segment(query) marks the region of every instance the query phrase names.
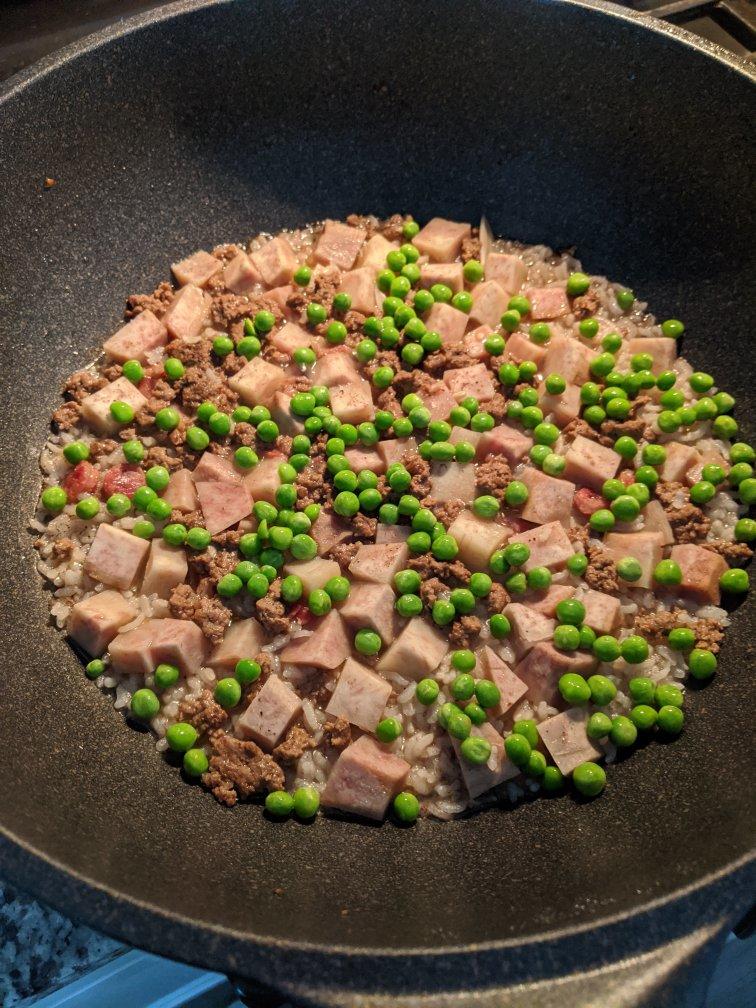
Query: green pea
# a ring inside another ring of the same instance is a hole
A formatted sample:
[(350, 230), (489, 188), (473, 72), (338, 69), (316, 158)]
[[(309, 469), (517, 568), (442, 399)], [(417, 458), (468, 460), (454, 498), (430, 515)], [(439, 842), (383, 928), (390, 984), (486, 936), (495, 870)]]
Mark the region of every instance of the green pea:
[(165, 407), (157, 411), (155, 418), (155, 423), (158, 428), (164, 431), (169, 432), (178, 427), (180, 420), (180, 416), (177, 410), (170, 407)]
[(480, 707), (487, 710), (498, 706), (501, 700), (501, 694), (499, 689), (494, 682), (487, 679), (480, 679), (475, 684), (475, 696)]
[(526, 766), (531, 754), (532, 750), (531, 746), (528, 740), (524, 735), (517, 733), (511, 733), (505, 740), (505, 751), (508, 758), (515, 766), (520, 767)]
[(678, 707), (670, 705), (664, 705), (659, 709), (657, 717), (657, 724), (660, 729), (667, 734), (672, 735), (678, 735), (682, 730), (684, 723), (684, 715), (682, 710)]
[(106, 666), (103, 660), (99, 659), (92, 659), (85, 667), (85, 672), (88, 678), (95, 679), (104, 674)]
[(668, 586), (679, 585), (682, 580), (682, 573), (678, 563), (668, 559), (659, 562), (655, 567), (653, 573), (653, 577), (656, 582), (662, 585)]
[(610, 740), (619, 748), (624, 748), (633, 745), (637, 740), (637, 728), (633, 721), (629, 718), (622, 715), (615, 715), (612, 719), (612, 725), (610, 733)]
[(657, 718), (657, 711), (649, 705), (644, 704), (640, 704), (633, 707), (630, 712), (630, 720), (638, 731), (648, 731), (656, 724)]
[(244, 685), (248, 685), (258, 680), (261, 675), (261, 668), (258, 662), (250, 659), (241, 659), (236, 664), (234, 672), (235, 677), (240, 684)]
[(529, 329), (529, 337), (531, 341), (537, 345), (544, 345), (549, 342), (552, 334), (550, 327), (546, 322), (539, 322), (531, 325)]
[(395, 717), (388, 717), (379, 722), (375, 730), (376, 735), (379, 740), (384, 743), (390, 743), (399, 738), (402, 733), (402, 725)]
[(590, 690), (592, 702), (598, 706), (604, 706), (608, 704), (616, 697), (617, 689), (613, 682), (608, 677), (601, 675), (591, 675), (587, 681)]
[(183, 363), (179, 358), (172, 357), (166, 359), (163, 363), (163, 367), (166, 378), (170, 381), (176, 381), (183, 377), (185, 373), (185, 368)]
[(578, 576), (582, 576), (587, 568), (588, 564), (588, 559), (583, 553), (577, 553), (569, 557), (566, 563), (567, 568), (571, 574)]
[(320, 798), (319, 794), (315, 788), (307, 786), (296, 788), (293, 795), (293, 810), (295, 815), (302, 820), (308, 820), (315, 816), (320, 806)]
[(586, 293), (590, 286), (590, 277), (581, 272), (574, 272), (569, 275), (566, 285), (566, 291), (569, 297), (575, 297)]
[(130, 712), (137, 718), (145, 721), (150, 720), (157, 715), (160, 709), (160, 702), (157, 696), (151, 689), (145, 688), (140, 688), (133, 693), (130, 703)]
[(593, 651), (596, 657), (603, 663), (611, 663), (620, 657), (621, 651), (620, 645), (616, 638), (610, 635), (603, 635), (597, 637), (593, 645)]
[(612, 726), (612, 721), (610, 717), (602, 712), (595, 712), (589, 717), (586, 727), (586, 733), (589, 738), (597, 741), (606, 738), (610, 733)]
[(665, 683), (656, 687), (655, 692), (655, 702), (657, 707), (668, 706), (682, 707), (684, 701), (683, 692), (677, 685), (670, 683)]
[(82, 499), (76, 505), (75, 511), (78, 518), (85, 521), (89, 521), (97, 515), (100, 508), (100, 504), (97, 498), (90, 496)]
[(294, 808), (294, 800), (292, 796), (286, 792), (281, 790), (269, 792), (265, 800), (265, 810), (271, 815), (277, 818), (284, 818), (290, 815)]
[(546, 567), (535, 567), (528, 571), (526, 575), (527, 579), (528, 587), (537, 591), (543, 591), (549, 588), (552, 582), (552, 575), (550, 570)]
[(698, 680), (707, 680), (713, 676), (717, 668), (717, 658), (713, 653), (707, 650), (697, 648), (692, 650), (688, 656), (687, 661), (688, 668), (692, 677)]
[[(581, 705), (587, 703), (591, 698), (591, 689), (589, 685), (583, 677), (576, 673), (565, 673), (560, 678), (558, 682), (559, 690), (566, 702), (577, 705)], [(579, 631), (573, 627), (569, 629), (573, 629), (579, 637)]]
[(374, 656), (381, 650), (382, 644), (381, 638), (375, 631), (365, 628), (357, 631), (354, 638), (354, 646), (359, 653), (368, 656)]
[(588, 761), (580, 764), (573, 770), (573, 782), (578, 792), (586, 797), (596, 797), (603, 791), (606, 785), (606, 774), (603, 768), (596, 763)]
[(141, 519), (136, 521), (132, 529), (132, 534), (133, 534), (140, 538), (147, 539), (151, 538), (155, 531), (155, 527), (151, 521)]
[(670, 319), (662, 322), (661, 326), (662, 334), (667, 337), (675, 339), (682, 335), (685, 329), (684, 325), (681, 321), (674, 319)]
[(67, 462), (74, 465), (89, 458), (90, 452), (89, 446), (83, 442), (79, 441), (74, 441), (64, 446), (63, 450), (63, 454)]
[(231, 709), (239, 704), (241, 697), (241, 685), (237, 678), (228, 677), (220, 679), (215, 687), (214, 694), (214, 698), (217, 703), (225, 709)]
[(410, 792), (404, 791), (396, 795), (393, 800), (392, 807), (395, 815), (400, 822), (408, 824), (414, 823), (418, 819), (420, 812), (420, 804), (416, 796)]
[(490, 632), (495, 639), (502, 639), (509, 635), (511, 631), (511, 624), (508, 618), (502, 614), (494, 614), (489, 619), (488, 623)]
[(202, 776), (209, 768), (209, 760), (204, 750), (200, 748), (189, 748), (183, 754), (182, 764), (184, 771), (188, 776), (196, 778)]

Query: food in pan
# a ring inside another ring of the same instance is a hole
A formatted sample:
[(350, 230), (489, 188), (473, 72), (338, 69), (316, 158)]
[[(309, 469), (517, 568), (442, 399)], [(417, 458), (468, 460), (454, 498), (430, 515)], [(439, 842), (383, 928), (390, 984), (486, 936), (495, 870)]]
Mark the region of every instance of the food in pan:
[(172, 266), (173, 282), (127, 300), (126, 323), (104, 341), (102, 359), (70, 377), (40, 461), (45, 483), (34, 524), (40, 569), (53, 591), (52, 616), (86, 658), (86, 673), (132, 718), (152, 727), (159, 749), (177, 753), (184, 772), (227, 805), (259, 794), (272, 817), (311, 817), (319, 808), (409, 822), (423, 814), (448, 818), (472, 808), (572, 786), (593, 797), (606, 785), (605, 763), (650, 735), (676, 736), (683, 729), (685, 681), (711, 678), (728, 617), (720, 598), (744, 593), (756, 523), (745, 514), (756, 498), (753, 449), (739, 440), (733, 398), (677, 354), (683, 323), (673, 319), (658, 324), (629, 289), (585, 272), (571, 255), (493, 238), (486, 224), (355, 216), (194, 254)]

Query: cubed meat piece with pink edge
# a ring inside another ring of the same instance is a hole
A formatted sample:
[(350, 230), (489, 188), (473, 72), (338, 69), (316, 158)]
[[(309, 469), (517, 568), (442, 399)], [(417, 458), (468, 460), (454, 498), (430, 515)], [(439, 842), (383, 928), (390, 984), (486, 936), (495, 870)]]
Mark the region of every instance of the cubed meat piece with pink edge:
[(339, 576), (341, 572), (339, 565), (336, 561), (317, 557), (307, 561), (294, 561), (284, 564), (283, 570), (284, 576), (295, 575), (301, 579), (305, 597), (313, 591), (322, 588), (331, 578)]
[(565, 453), (565, 467), (564, 474), (567, 479), (600, 492), (605, 481), (615, 476), (621, 461), (620, 455), (612, 449), (579, 434)]
[(133, 605), (117, 590), (105, 590), (75, 603), (70, 610), (66, 626), (67, 632), (74, 642), (88, 654), (94, 656), (102, 655), (121, 628), (136, 618), (137, 612)]
[(533, 321), (551, 320), (556, 319), (568, 314), (570, 310), (569, 302), (564, 285), (557, 284), (551, 286), (536, 288), (529, 288), (525, 295), (531, 303), (530, 315)]
[(443, 284), (456, 293), (462, 291), (464, 286), (463, 263), (441, 263), (429, 262), (420, 266), (420, 276), (419, 287), (428, 289), (437, 284)]
[(661, 534), (656, 532), (643, 532), (623, 533), (611, 532), (606, 535), (604, 541), (604, 547), (615, 562), (628, 557), (636, 559), (641, 567), (641, 577), (628, 586), (634, 588), (650, 588), (652, 584), (652, 577), (655, 566), (662, 558), (663, 547)]
[(515, 427), (505, 423), (497, 426), (483, 433), (478, 443), (477, 456), (479, 462), (493, 456), (503, 456), (511, 466), (520, 462), (528, 453), (533, 445), (533, 439), (530, 435)]
[(281, 483), (278, 471), (280, 465), (283, 460), (279, 457), (263, 458), (258, 464), (251, 469), (247, 475), (243, 477), (243, 484), (254, 501), (262, 500), (275, 505), (276, 492)]
[(300, 714), (302, 707), (301, 699), (279, 676), (271, 674), (237, 721), (236, 728), (242, 738), (253, 741), (265, 751), (271, 751), (281, 740), (296, 717)]
[(124, 377), (120, 377), (84, 398), (81, 403), (82, 417), (98, 435), (115, 434), (121, 425), (111, 416), (110, 407), (113, 402), (123, 402), (130, 405), (136, 414), (148, 401), (134, 384)]
[(505, 354), (514, 361), (519, 364), (525, 361), (533, 361), (538, 367), (540, 371), (544, 370), (542, 366), (546, 356), (546, 348), (533, 342), (521, 332), (514, 332), (506, 339)]
[(388, 649), (380, 658), (377, 667), (380, 672), (398, 673), (417, 681), (431, 674), (439, 665), (448, 652), (448, 641), (427, 621), (421, 617), (410, 618), (405, 627)]
[(134, 629), (117, 635), (110, 644), (109, 653), (113, 669), (117, 673), (150, 675), (158, 664), (165, 663), (175, 665), (187, 677), (195, 675), (204, 664), (209, 650), (208, 643), (198, 625), (191, 621), (176, 619), (148, 619)]
[[(347, 449), (344, 453), (354, 472), (359, 472), (360, 470), (367, 469), (379, 475), (385, 472), (386, 466), (381, 452), (377, 450), (373, 449), (357, 447)], [(375, 447), (378, 448), (381, 443)]]
[(471, 322), (478, 325), (484, 324), (493, 327), (499, 325), (502, 314), (506, 311), (509, 300), (509, 295), (499, 283), (493, 280), (486, 280), (476, 285), (472, 291), (472, 306), (469, 316)]
[(579, 416), (581, 407), (580, 388), (575, 385), (568, 384), (563, 392), (558, 394), (551, 394), (546, 391), (545, 384), (541, 383), (538, 390), (540, 398), (538, 404), (545, 416), (553, 415), (553, 422), (560, 427), (564, 427), (572, 420)]
[(98, 527), (84, 564), (87, 575), (103, 584), (126, 591), (133, 587), (140, 577), (145, 564), (150, 547), (150, 542), (107, 523), (102, 523)]
[(665, 511), (660, 501), (654, 498), (649, 501), (643, 509), (643, 531), (658, 533), (661, 537), (662, 546), (672, 545), (674, 542), (674, 535)]
[(469, 568), (479, 571), (488, 571), (491, 554), (501, 547), (510, 537), (512, 530), (507, 526), (491, 520), (480, 518), (468, 510), (464, 510), (457, 516), (448, 529), (449, 534), (455, 538), (459, 548), (458, 558)]
[(186, 553), (183, 548), (170, 545), (161, 539), (156, 538), (151, 541), (140, 592), (144, 595), (154, 594), (160, 599), (168, 599), (173, 589), (186, 580), (188, 569)]
[(619, 598), (609, 594), (584, 587), (576, 596), (585, 608), (585, 616), (583, 622), (598, 634), (613, 634), (620, 625), (622, 617)]
[(148, 308), (136, 316), (103, 343), (103, 349), (108, 356), (119, 363), (134, 359), (144, 363), (149, 352), (160, 346), (164, 345), (167, 339), (167, 328)]
[(456, 345), (462, 342), (468, 323), (468, 315), (448, 303), (440, 302), (435, 302), (427, 313), (423, 320), (427, 330), (431, 332), (437, 332), (441, 338), (442, 344), (445, 347)]
[(208, 665), (214, 669), (219, 677), (233, 674), (237, 663), (243, 659), (254, 660), (268, 639), (260, 623), (253, 617), (232, 622), (227, 629), (222, 640), (213, 650), (208, 660)]
[(223, 455), (208, 450), (203, 453), (191, 474), (195, 483), (202, 482), (241, 482), (241, 477), (235, 468), (232, 460), (229, 456)]
[(676, 591), (703, 605), (719, 605), (720, 601), (719, 579), (724, 572), (728, 570), (728, 564), (720, 555), (695, 544), (679, 544), (672, 547), (670, 559), (678, 565), (682, 574), (682, 580)]
[(414, 452), (417, 448), (416, 440), (413, 438), (403, 438), (401, 439), (388, 439), (377, 443), (376, 448), (377, 452), (381, 459), (384, 471), (393, 463), (401, 460), (403, 456), (406, 452)]
[(258, 356), (252, 359), (238, 372), (229, 379), (229, 385), (239, 396), (243, 403), (249, 406), (263, 405), (268, 406), (272, 401), (274, 394), (290, 379), (282, 369)]
[(368, 315), (373, 315), (376, 310), (376, 296), (375, 275), (373, 269), (363, 267), (347, 272), (341, 277), (338, 292), (346, 294), (350, 297), (352, 310)]
[(575, 673), (588, 677), (597, 667), (597, 659), (589, 653), (579, 652), (568, 653), (557, 650), (550, 642), (543, 641), (534, 645), (515, 667), (514, 673), (528, 685), (528, 699), (533, 706), (543, 701), (552, 706), (560, 705), (562, 701), (558, 686), (559, 678), (566, 673)]
[(553, 521), (511, 535), (511, 542), (520, 542), (526, 544), (530, 550), (530, 555), (523, 568), (528, 571), (536, 567), (545, 566), (554, 571), (564, 569), (567, 559), (574, 554), (574, 547), (566, 532), (564, 525), (558, 521)]
[(330, 351), (319, 357), (313, 368), (313, 383), (330, 387), (351, 383), (359, 377), (357, 366), (353, 357), (348, 350), (339, 349)]
[(470, 504), (476, 496), (476, 478), (474, 466), (467, 464), (463, 465), (456, 462), (447, 462), (443, 463), (433, 463), (431, 467), (431, 496), (439, 501), (461, 500), (466, 504)]
[(223, 275), (223, 281), (226, 288), (237, 295), (245, 295), (250, 293), (256, 285), (262, 283), (262, 278), (246, 252), (240, 251), (225, 267)]
[(395, 574), (405, 566), (409, 555), (408, 547), (402, 543), (393, 544), (362, 544), (349, 565), (349, 572), (355, 577), (361, 580), (382, 584), (391, 582)]
[(527, 601), (527, 605), (533, 610), (551, 618), (555, 616), (557, 603), (574, 596), (576, 590), (574, 586), (555, 583), (551, 583), (548, 589), (534, 593)]
[(221, 270), (222, 262), (202, 249), (180, 261), (172, 264), (171, 269), (177, 283), (181, 286), (192, 284), (198, 287), (203, 287)]
[(480, 363), (470, 366), (446, 371), (444, 375), (444, 381), (457, 402), (461, 402), (465, 398), (471, 396), (475, 398), (481, 403), (491, 399), (495, 393), (495, 389), (491, 372), (484, 364)]
[(544, 641), (551, 641), (556, 624), (554, 620), (538, 612), (531, 607), (522, 603), (510, 603), (505, 607), (504, 612), (512, 627), (512, 642), (517, 656), (521, 657), (537, 644)]
[(209, 300), (206, 294), (198, 287), (189, 283), (177, 292), (163, 316), (162, 320), (172, 338), (177, 339), (193, 340), (197, 337), (208, 322)]
[(310, 533), (317, 543), (319, 556), (329, 552), (333, 546), (351, 537), (351, 529), (342, 520), (322, 508), (312, 527)]
[(463, 342), (463, 349), (467, 355), (477, 360), (486, 360), (489, 356), (488, 352), (485, 347), (485, 342), (493, 332), (492, 328), (488, 325), (483, 324), (466, 333)]
[(330, 405), (333, 413), (344, 423), (358, 424), (372, 419), (374, 412), (370, 384), (363, 379), (355, 379), (346, 384), (330, 386)]
[(291, 356), (295, 350), (301, 347), (308, 348), (313, 345), (313, 339), (311, 334), (300, 326), (291, 322), (287, 322), (280, 328), (269, 333), (268, 342), (283, 353)]
[(519, 291), (525, 282), (527, 275), (527, 268), (525, 264), (518, 256), (491, 251), (486, 258), (485, 264), (485, 274), (486, 280), (495, 281), (511, 296)]
[(314, 251), (314, 257), (317, 262), (326, 265), (334, 265), (343, 270), (351, 270), (365, 241), (367, 234), (365, 230), (332, 220), (326, 220), (323, 230), (316, 244)]
[(377, 584), (365, 582), (354, 582), (349, 595), (338, 611), (346, 623), (353, 630), (368, 628), (378, 633), (385, 646), (390, 645), (396, 636), (397, 616), (394, 606), (395, 597), (392, 587), (387, 584)]
[(348, 813), (376, 820), (382, 820), (391, 801), (403, 787), (411, 769), (409, 763), (383, 748), (368, 735), (363, 735), (343, 750), (333, 768), (321, 797), (322, 805)]
[(181, 468), (172, 473), (167, 486), (162, 496), (173, 508), (187, 512), (197, 509), (197, 497), (194, 485), (193, 474), (189, 469)]
[(672, 441), (666, 445), (666, 458), (659, 471), (661, 479), (666, 482), (684, 482), (688, 472), (700, 459), (700, 454), (694, 446)]
[(485, 764), (470, 764), (462, 755), (461, 742), (453, 737), (452, 742), (458, 761), (467, 792), (470, 798), (474, 799), (507, 780), (516, 777), (521, 771), (507, 758), (503, 738), (490, 723), (485, 722), (479, 726), (474, 725), (471, 730), (471, 737), (484, 738), (491, 746), (491, 754)]
[(560, 771), (567, 776), (582, 762), (594, 761), (604, 755), (598, 745), (588, 737), (586, 729), (590, 711), (580, 708), (571, 708), (539, 723), (538, 731), (543, 743)]
[(348, 657), (340, 673), (334, 690), (325, 712), (333, 717), (341, 717), (364, 731), (373, 732), (381, 719), (391, 692), (391, 686), (387, 680), (353, 659)]
[(427, 255), (431, 262), (442, 262), (451, 263), (459, 256), (463, 240), (471, 236), (471, 225), (464, 223), (460, 223), (438, 218), (433, 218), (422, 228), (414, 238), (413, 242), (423, 255)]
[(367, 240), (362, 247), (359, 257), (359, 265), (370, 269), (373, 276), (379, 271), (386, 268), (386, 256), (390, 251), (398, 249), (398, 242), (390, 241), (381, 234), (377, 233)]
[(567, 528), (570, 524), (572, 507), (576, 486), (568, 480), (552, 477), (533, 467), (526, 467), (521, 475), (521, 480), (528, 488), (529, 496), (521, 511), (522, 518), (526, 521), (541, 525), (557, 521)]
[(351, 649), (351, 641), (342, 618), (336, 610), (332, 610), (327, 616), (320, 620), (311, 636), (297, 637), (287, 645), (280, 654), (281, 661), (286, 664), (304, 665), (327, 670), (335, 669), (349, 657)]
[(429, 412), (431, 421), (436, 420), (447, 420), (450, 414), (451, 410), (457, 406), (457, 402), (443, 382), (438, 382), (431, 391), (423, 393), (422, 398), (424, 404)]
[(297, 265), (296, 257), (289, 242), (286, 237), (280, 235), (268, 242), (251, 255), (253, 265), (265, 285), (272, 288), (278, 287), (291, 281), (292, 275)]
[(506, 662), (489, 646), (485, 646), (477, 652), (478, 668), (488, 680), (492, 681), (500, 691), (500, 702), (488, 710), (495, 716), (500, 716), (512, 708), (527, 692), (527, 685), (518, 678)]
[(653, 362), (651, 370), (655, 373), (671, 369), (677, 357), (676, 340), (665, 337), (648, 337), (646, 338), (636, 338), (628, 340), (623, 349), (629, 357), (636, 354), (642, 353), (651, 355)]
[(280, 390), (274, 394), (270, 407), (271, 419), (278, 425), (280, 433), (291, 436), (304, 433), (304, 422), (292, 412), (291, 407), (292, 396)]
[(204, 518), (204, 524), (210, 534), (214, 535), (236, 524), (251, 513), (253, 501), (247, 488), (244, 484), (217, 481), (195, 483), (198, 498)]
[(568, 383), (579, 385), (588, 380), (590, 362), (596, 354), (595, 350), (568, 336), (554, 336), (550, 341), (545, 349), (541, 370), (544, 375), (558, 374)]

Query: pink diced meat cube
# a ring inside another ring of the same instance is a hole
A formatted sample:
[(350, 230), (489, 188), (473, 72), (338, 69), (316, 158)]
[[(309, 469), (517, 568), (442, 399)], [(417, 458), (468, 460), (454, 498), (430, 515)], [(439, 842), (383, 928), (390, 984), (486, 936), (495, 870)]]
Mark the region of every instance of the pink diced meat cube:
[(362, 544), (349, 565), (350, 574), (361, 580), (377, 583), (390, 583), (397, 572), (405, 566), (409, 554), (408, 547), (402, 543), (394, 544)]
[(685, 543), (673, 546), (669, 558), (679, 565), (682, 575), (682, 580), (678, 588), (679, 593), (690, 598), (703, 605), (719, 605), (720, 601), (719, 579), (728, 568), (727, 562), (719, 555), (698, 545)]
[(496, 685), (500, 692), (500, 702), (491, 709), (491, 713), (495, 716), (500, 716), (512, 708), (527, 693), (527, 685), (515, 675), (505, 661), (488, 646), (484, 646), (478, 652), (479, 667), (486, 677)]
[(229, 379), (229, 385), (239, 396), (243, 403), (249, 406), (269, 405), (273, 398), (275, 392), (285, 384), (290, 379), (282, 369), (258, 356), (253, 358), (238, 372)]
[(436, 332), (440, 335), (443, 346), (451, 346), (460, 343), (463, 339), (468, 322), (468, 316), (463, 312), (445, 302), (436, 302), (431, 307), (423, 320), (428, 331)]
[(346, 272), (341, 279), (338, 292), (348, 294), (351, 299), (351, 309), (366, 315), (374, 315), (376, 308), (376, 291), (374, 270), (365, 267)]
[(530, 550), (530, 556), (524, 565), (524, 569), (528, 571), (537, 566), (545, 566), (554, 571), (563, 569), (567, 560), (574, 552), (574, 547), (566, 532), (562, 523), (558, 521), (553, 521), (524, 531), (513, 534), (510, 541), (526, 543)]
[(225, 268), (223, 278), (226, 288), (233, 293), (240, 295), (245, 295), (250, 293), (256, 285), (261, 283), (262, 278), (245, 251), (240, 251), (228, 264)]
[(156, 538), (151, 541), (149, 553), (140, 590), (143, 595), (155, 594), (158, 598), (168, 599), (173, 589), (185, 581), (188, 571), (188, 564), (185, 550), (179, 547), (169, 545), (164, 540)]
[(348, 384), (332, 386), (330, 390), (331, 408), (333, 412), (344, 423), (358, 424), (372, 419), (374, 411), (371, 390), (369, 383), (363, 379), (351, 380)]
[(566, 464), (564, 474), (566, 478), (600, 492), (605, 481), (615, 476), (621, 461), (620, 455), (612, 449), (598, 443), (579, 434), (565, 454)]
[(423, 255), (427, 255), (431, 262), (452, 262), (460, 253), (463, 240), (471, 236), (471, 225), (464, 223), (460, 223), (438, 218), (432, 218), (416, 235), (413, 242)]
[(381, 719), (391, 691), (391, 685), (383, 678), (350, 657), (344, 664), (330, 700), (326, 708), (326, 713), (334, 717), (341, 717), (365, 731), (373, 732)]
[(122, 626), (127, 624), (136, 618), (137, 613), (134, 607), (119, 591), (105, 590), (82, 600), (73, 605), (70, 611), (66, 626), (69, 635), (88, 655), (97, 656), (103, 654)]
[(261, 277), (266, 286), (273, 288), (289, 283), (297, 264), (296, 257), (288, 240), (284, 236), (280, 235), (264, 245), (251, 256), (253, 266)]
[(172, 338), (177, 339), (193, 340), (198, 336), (207, 323), (208, 319), (209, 301), (204, 292), (198, 287), (192, 284), (188, 284), (180, 289), (174, 297), (164, 315), (162, 320)]
[(496, 281), (510, 296), (518, 292), (525, 282), (527, 274), (527, 268), (524, 262), (518, 257), (514, 255), (491, 251), (485, 259), (485, 279)]
[(487, 280), (476, 285), (472, 291), (472, 307), (469, 317), (472, 322), (479, 325), (484, 324), (493, 328), (499, 325), (502, 314), (506, 311), (509, 300), (509, 295), (497, 281)]
[(529, 489), (529, 497), (522, 509), (521, 516), (526, 521), (541, 525), (556, 521), (560, 522), (565, 528), (569, 527), (574, 494), (576, 489), (575, 484), (565, 479), (552, 477), (533, 467), (526, 467), (521, 475), (521, 479)]
[(484, 433), (478, 443), (477, 457), (480, 462), (492, 456), (500, 455), (504, 457), (510, 465), (514, 465), (521, 461), (533, 446), (533, 438), (516, 427), (505, 424), (501, 424)]
[(280, 655), (281, 661), (286, 664), (304, 665), (329, 670), (335, 669), (350, 656), (351, 642), (340, 614), (333, 610), (320, 621), (312, 635), (296, 638), (286, 645)]
[(581, 763), (595, 760), (603, 755), (602, 750), (587, 736), (586, 727), (590, 712), (580, 708), (571, 708), (541, 722), (538, 727), (539, 735), (559, 770), (564, 774), (570, 774)]
[(433, 463), (431, 469), (431, 496), (439, 501), (460, 500), (469, 505), (476, 496), (476, 479), (474, 467), (468, 464), (464, 465), (456, 462)]
[(485, 722), (481, 725), (472, 727), (470, 736), (483, 738), (491, 744), (491, 754), (487, 762), (481, 765), (469, 764), (461, 754), (461, 744), (457, 739), (452, 740), (467, 791), (471, 799), (476, 798), (498, 785), (517, 776), (520, 771), (506, 756), (503, 737), (496, 731), (490, 723)]
[(554, 620), (538, 612), (534, 609), (522, 603), (509, 603), (504, 610), (504, 614), (510, 622), (512, 629), (512, 642), (518, 657), (522, 656), (538, 643), (551, 640), (556, 624)]
[(304, 422), (291, 412), (291, 406), (292, 396), (279, 390), (275, 392), (270, 405), (271, 418), (278, 426), (281, 433), (291, 436), (304, 432)]
[(192, 472), (185, 468), (181, 468), (172, 473), (167, 486), (162, 496), (173, 508), (188, 512), (195, 510), (197, 506), (197, 499)]
[(208, 660), (208, 665), (214, 669), (220, 678), (224, 674), (233, 674), (236, 664), (243, 659), (255, 659), (261, 648), (268, 641), (265, 632), (256, 619), (250, 618), (232, 621), (220, 643), (215, 647)]
[(122, 327), (102, 345), (104, 350), (113, 360), (121, 363), (134, 358), (144, 363), (149, 352), (159, 346), (164, 345), (167, 339), (167, 329), (163, 323), (148, 309), (139, 314)]
[(95, 580), (112, 587), (126, 591), (131, 588), (141, 575), (150, 547), (149, 541), (140, 538), (104, 522), (99, 525), (84, 565), (86, 573)]
[(490, 326), (484, 324), (466, 333), (463, 342), (463, 349), (469, 356), (477, 360), (486, 360), (489, 356), (484, 344), (493, 331)]
[(203, 287), (221, 270), (222, 262), (204, 250), (200, 250), (177, 263), (172, 264), (171, 268), (174, 276), (179, 285), (184, 286), (188, 284), (192, 284), (198, 287)]
[(333, 264), (343, 270), (351, 270), (364, 243), (367, 235), (365, 230), (332, 220), (327, 220), (315, 247), (314, 256), (317, 262), (327, 265)]
[(276, 675), (272, 673), (237, 721), (237, 729), (243, 738), (253, 741), (264, 750), (269, 752), (279, 743), (295, 718), (299, 715), (302, 705), (298, 695)]
[(136, 414), (146, 404), (147, 400), (134, 384), (124, 377), (120, 377), (84, 398), (81, 403), (82, 417), (98, 434), (103, 435), (116, 433), (120, 426), (110, 413), (110, 407), (113, 402), (124, 402), (131, 406)]
[(569, 313), (570, 308), (564, 285), (556, 285), (538, 288), (531, 288), (526, 291), (526, 296), (531, 304), (531, 317), (534, 321), (551, 320), (561, 317)]
[(356, 630), (366, 627), (372, 629), (379, 634), (384, 645), (390, 645), (396, 634), (397, 613), (394, 607), (395, 597), (392, 587), (388, 584), (381, 584), (365, 582), (354, 582), (348, 597), (340, 607), (339, 611), (343, 619), (351, 629)]
[(252, 499), (246, 485), (237, 483), (213, 481), (196, 483), (195, 485), (206, 528), (212, 536), (236, 524), (252, 512)]
[(481, 363), (453, 370), (447, 370), (444, 375), (444, 381), (457, 402), (461, 402), (465, 397), (472, 396), (482, 403), (491, 399), (496, 392), (491, 373), (485, 365)]
[(379, 659), (378, 670), (382, 672), (395, 672), (417, 681), (431, 674), (439, 665), (448, 651), (448, 641), (440, 634), (423, 617), (414, 617), (409, 620), (403, 630), (386, 652)]
[(663, 546), (672, 545), (674, 542), (674, 535), (670, 524), (667, 518), (666, 513), (660, 501), (656, 499), (651, 499), (643, 509), (644, 531), (655, 532), (661, 536), (661, 542)]
[(321, 797), (324, 806), (336, 808), (342, 811), (378, 820), (384, 817), (390, 801), (403, 787), (411, 768), (409, 763), (397, 756), (383, 749), (366, 734), (349, 745), (340, 755), (332, 771)]
[(437, 284), (442, 284), (450, 288), (454, 294), (464, 290), (463, 263), (427, 263), (420, 266), (420, 287), (428, 289)]

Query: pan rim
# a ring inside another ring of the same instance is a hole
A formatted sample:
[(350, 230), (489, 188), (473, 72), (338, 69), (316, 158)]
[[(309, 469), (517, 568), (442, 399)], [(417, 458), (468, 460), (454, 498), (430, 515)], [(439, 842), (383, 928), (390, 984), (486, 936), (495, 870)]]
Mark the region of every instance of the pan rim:
[[(536, 946), (557, 940), (566, 935), (582, 935), (603, 927), (615, 926), (633, 918), (682, 901), (756, 862), (756, 849), (676, 890), (628, 909), (576, 925), (541, 932), (521, 938), (514, 937), (462, 945), (404, 948), (400, 949), (294, 941), (258, 935), (181, 915), (146, 901), (139, 900), (70, 869), (0, 824), (0, 848), (3, 852), (4, 871), (10, 882), (19, 883), (13, 876), (14, 850), (45, 868), (47, 878), (29, 886), (24, 878), (20, 886), (35, 895), (66, 913), (72, 908), (59, 905), (48, 893), (57, 878), (72, 880), (99, 898), (117, 902), (161, 920), (208, 935), (235, 938), (258, 950), (273, 947), (282, 951), (337, 955), (349, 961), (368, 956), (391, 961), (418, 955), (431, 958)], [(0, 86), (0, 109), (39, 80), (83, 56), (142, 29), (195, 11), (231, 5), (236, 0), (176, 0), (152, 10), (119, 21), (60, 49), (16, 74)], [(718, 62), (751, 82), (756, 84), (756, 66), (709, 41), (697, 38), (678, 26), (666, 24), (644, 14), (622, 8), (605, 0), (536, 0), (541, 4), (562, 3), (638, 24), (649, 31), (670, 37), (680, 44)], [(88, 905), (82, 919), (127, 941), (119, 921), (113, 922), (104, 910)], [(224, 957), (216, 951), (211, 958), (217, 963)]]

